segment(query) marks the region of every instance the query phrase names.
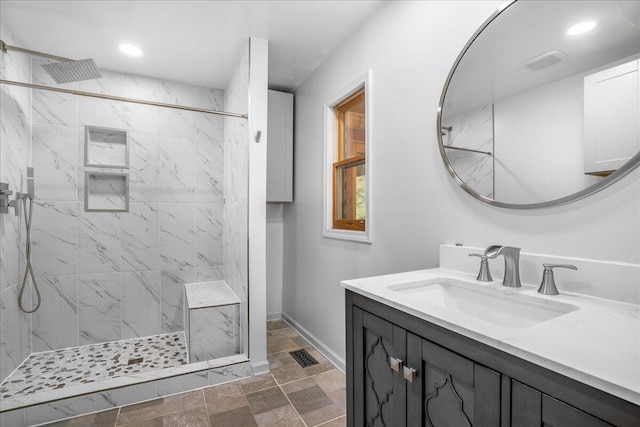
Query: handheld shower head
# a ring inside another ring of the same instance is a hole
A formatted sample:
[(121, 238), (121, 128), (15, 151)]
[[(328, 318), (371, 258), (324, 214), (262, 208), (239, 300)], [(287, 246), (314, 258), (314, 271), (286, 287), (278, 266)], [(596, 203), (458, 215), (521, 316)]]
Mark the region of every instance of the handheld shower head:
[(27, 170), (27, 191), (28, 197), (33, 198), (34, 196), (34, 168), (32, 167), (28, 167)]

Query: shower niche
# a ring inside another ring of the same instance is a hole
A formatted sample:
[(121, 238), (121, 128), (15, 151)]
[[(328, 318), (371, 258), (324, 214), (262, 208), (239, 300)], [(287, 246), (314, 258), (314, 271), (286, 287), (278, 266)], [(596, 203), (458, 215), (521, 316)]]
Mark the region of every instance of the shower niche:
[(125, 173), (95, 172), (87, 171), (85, 174), (85, 212), (129, 212), (129, 175)]
[[(125, 170), (129, 168), (129, 132), (122, 129), (85, 125), (84, 130), (84, 168), (104, 168)], [(129, 174), (122, 172), (112, 172), (85, 170), (84, 181), (84, 212), (129, 212)]]
[(126, 130), (86, 125), (85, 132), (84, 150), (85, 154), (84, 163), (85, 167), (97, 167), (125, 169), (129, 168), (129, 134)]

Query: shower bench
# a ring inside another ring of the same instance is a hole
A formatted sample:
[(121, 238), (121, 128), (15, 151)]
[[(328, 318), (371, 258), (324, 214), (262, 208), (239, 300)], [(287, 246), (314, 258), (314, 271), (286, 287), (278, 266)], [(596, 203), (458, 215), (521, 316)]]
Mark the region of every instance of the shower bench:
[(184, 284), (184, 319), (187, 347), (190, 363), (234, 355), (240, 353), (240, 300), (225, 281), (210, 281), (206, 282)]

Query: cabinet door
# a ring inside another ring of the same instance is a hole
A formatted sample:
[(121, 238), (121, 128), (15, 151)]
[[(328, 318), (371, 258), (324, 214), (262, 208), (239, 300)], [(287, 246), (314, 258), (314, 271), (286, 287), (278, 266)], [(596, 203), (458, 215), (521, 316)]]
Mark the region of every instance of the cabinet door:
[(412, 426), (451, 427), (483, 427), (500, 426), (500, 374), (473, 362), (455, 353), (409, 333), (407, 339), (408, 368), (413, 368), (416, 372), (415, 380), (407, 383), (407, 425)]
[(268, 95), (268, 131), (267, 154), (267, 202), (293, 202), (293, 94), (269, 90)]
[(630, 62), (596, 73), (584, 77), (584, 93), (585, 173), (596, 173), (606, 171), (615, 171), (624, 164), (640, 150), (640, 130), (639, 126), (640, 110), (640, 75), (638, 67), (638, 59)]
[(511, 408), (512, 412), (511, 421), (511, 425), (515, 427), (571, 427), (575, 426), (586, 427), (610, 427), (611, 425), (580, 410), (557, 400), (549, 396), (516, 381), (512, 381), (512, 393)]
[(369, 313), (354, 307), (353, 312), (353, 382), (350, 399), (353, 403), (352, 407), (348, 408), (352, 413), (353, 426), (372, 426), (402, 427), (406, 426), (405, 415), (405, 408), (406, 398), (404, 381), (401, 374), (391, 369), (390, 362), (390, 357), (404, 360), (406, 345), (406, 331), (384, 320)]

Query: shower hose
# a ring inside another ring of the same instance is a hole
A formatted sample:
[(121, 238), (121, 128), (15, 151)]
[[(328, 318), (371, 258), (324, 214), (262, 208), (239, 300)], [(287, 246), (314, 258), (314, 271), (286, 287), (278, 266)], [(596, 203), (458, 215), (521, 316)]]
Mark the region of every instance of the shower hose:
[[(33, 313), (40, 307), (41, 301), (41, 297), (40, 293), (31, 264), (31, 229), (33, 205), (33, 197), (24, 197), (22, 200), (25, 223), (26, 235), (26, 240), (25, 255), (26, 261), (25, 270), (18, 299), (18, 303), (20, 310), (26, 313)], [(37, 298), (37, 302), (34, 309), (29, 310), (23, 306), (23, 297), (28, 281), (30, 275)], [(28, 208), (27, 207), (27, 200), (29, 201)]]

